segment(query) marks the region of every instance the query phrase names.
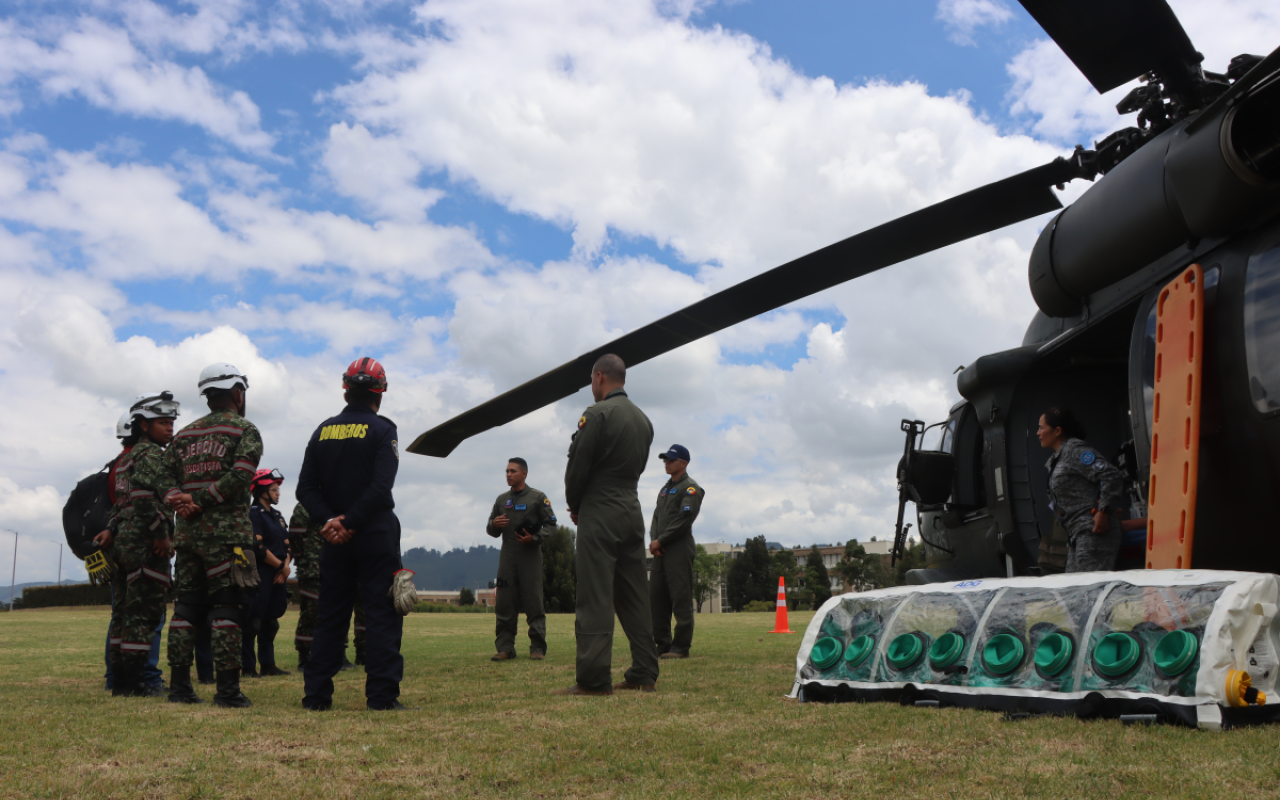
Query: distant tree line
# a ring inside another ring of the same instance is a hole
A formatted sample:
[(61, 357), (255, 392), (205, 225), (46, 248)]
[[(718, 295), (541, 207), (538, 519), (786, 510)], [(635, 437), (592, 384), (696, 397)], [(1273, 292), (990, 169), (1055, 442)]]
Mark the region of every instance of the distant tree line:
[(918, 543), (911, 546), (893, 568), (889, 568), (881, 555), (868, 553), (857, 540), (847, 541), (841, 561), (829, 572), (816, 544), (810, 547), (802, 562), (796, 560), (796, 551), (781, 549), (770, 551), (763, 535), (747, 540), (742, 552), (730, 563), (725, 580), (728, 605), (735, 611), (740, 611), (754, 603), (767, 603), (769, 608), (776, 601), (779, 577), (785, 579), (789, 607), (817, 609), (831, 597), (830, 577), (832, 573), (853, 591), (863, 591), (904, 584), (907, 570), (924, 567), (923, 549)]

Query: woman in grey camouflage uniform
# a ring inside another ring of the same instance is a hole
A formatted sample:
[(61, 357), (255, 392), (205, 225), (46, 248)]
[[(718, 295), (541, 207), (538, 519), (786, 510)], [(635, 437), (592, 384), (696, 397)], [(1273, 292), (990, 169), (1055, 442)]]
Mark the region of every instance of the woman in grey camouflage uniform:
[(1041, 446), (1055, 451), (1046, 464), (1049, 475), (1049, 494), (1052, 507), (1068, 536), (1066, 572), (1104, 571), (1114, 569), (1121, 541), (1120, 521), (1125, 501), (1123, 474), (1083, 439), (1083, 433), (1069, 411), (1054, 407), (1041, 416), (1037, 433)]

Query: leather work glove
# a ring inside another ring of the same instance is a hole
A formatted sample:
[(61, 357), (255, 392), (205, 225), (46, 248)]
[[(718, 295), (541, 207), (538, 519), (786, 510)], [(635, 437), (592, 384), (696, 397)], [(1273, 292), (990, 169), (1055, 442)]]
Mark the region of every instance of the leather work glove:
[(112, 568), (101, 550), (96, 550), (86, 558), (84, 563), (92, 585), (100, 585), (109, 582), (112, 576)]
[(412, 579), (416, 575), (414, 571), (402, 568), (394, 573), (389, 595), (392, 599), (397, 611), (403, 616), (408, 615), (412, 610), (417, 601), (417, 591)]

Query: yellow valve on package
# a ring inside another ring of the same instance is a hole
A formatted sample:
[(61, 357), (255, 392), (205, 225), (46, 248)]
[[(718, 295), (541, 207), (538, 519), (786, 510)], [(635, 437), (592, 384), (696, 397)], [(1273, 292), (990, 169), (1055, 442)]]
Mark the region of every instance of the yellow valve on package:
[(1244, 707), (1255, 704), (1259, 706), (1266, 705), (1266, 694), (1252, 687), (1250, 673), (1240, 670), (1230, 670), (1226, 682), (1227, 697), (1231, 707)]

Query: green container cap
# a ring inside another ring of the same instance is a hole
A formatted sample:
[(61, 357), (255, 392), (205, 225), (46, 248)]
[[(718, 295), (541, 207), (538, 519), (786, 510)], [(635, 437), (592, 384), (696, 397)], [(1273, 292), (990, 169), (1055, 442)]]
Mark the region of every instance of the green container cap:
[(1021, 638), (1009, 633), (1002, 633), (990, 638), (983, 649), (983, 661), (986, 668), (992, 675), (1004, 675), (1019, 667), (1023, 660), (1025, 653), (1025, 648)]
[(888, 648), (886, 655), (893, 668), (900, 670), (907, 669), (915, 664), (922, 655), (923, 645), (920, 636), (913, 632), (897, 636), (893, 639)]
[(1136, 665), (1141, 655), (1141, 646), (1136, 638), (1126, 633), (1114, 632), (1104, 636), (1094, 648), (1093, 659), (1098, 672), (1107, 677), (1118, 677), (1126, 673)]
[(952, 631), (944, 634), (934, 641), (929, 650), (929, 659), (932, 666), (936, 669), (944, 669), (957, 661), (963, 652), (965, 645), (965, 639), (962, 634)]
[(1034, 656), (1035, 665), (1044, 676), (1049, 677), (1055, 676), (1063, 671), (1071, 661), (1073, 654), (1073, 640), (1063, 633), (1055, 632), (1043, 637), (1037, 647)]
[(1198, 641), (1194, 634), (1184, 630), (1176, 630), (1166, 634), (1161, 638), (1154, 651), (1154, 660), (1156, 665), (1165, 675), (1172, 676), (1182, 673), (1190, 666), (1198, 652)]
[(862, 664), (870, 656), (874, 649), (874, 638), (868, 635), (860, 635), (853, 640), (845, 650), (844, 657), (847, 663), (850, 668), (855, 668)]
[(817, 640), (811, 650), (810, 658), (815, 667), (824, 670), (835, 664), (842, 655), (843, 646), (840, 641), (832, 637), (824, 637)]

